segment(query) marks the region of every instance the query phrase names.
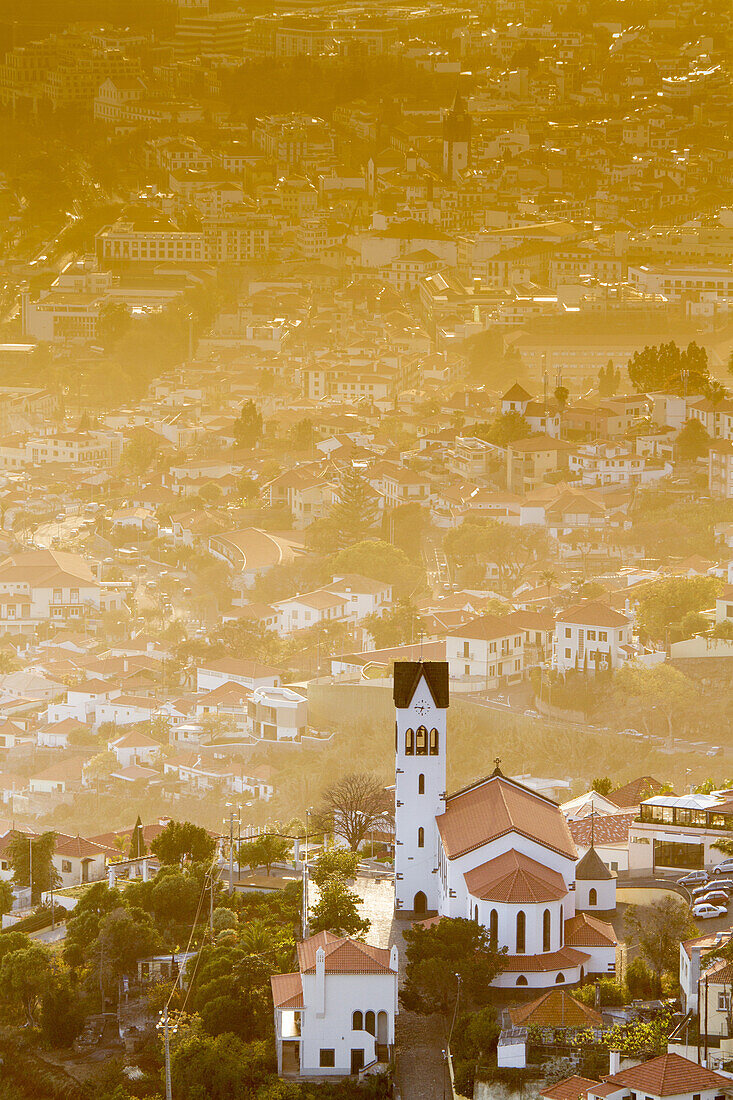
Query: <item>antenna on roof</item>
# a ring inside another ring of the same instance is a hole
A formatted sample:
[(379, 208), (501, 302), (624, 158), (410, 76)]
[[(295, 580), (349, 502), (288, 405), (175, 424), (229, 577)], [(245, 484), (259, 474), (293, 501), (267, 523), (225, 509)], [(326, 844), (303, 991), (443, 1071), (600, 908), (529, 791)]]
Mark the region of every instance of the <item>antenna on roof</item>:
[(594, 815), (595, 817), (594, 809), (592, 803), (591, 816), (591, 848), (594, 848)]

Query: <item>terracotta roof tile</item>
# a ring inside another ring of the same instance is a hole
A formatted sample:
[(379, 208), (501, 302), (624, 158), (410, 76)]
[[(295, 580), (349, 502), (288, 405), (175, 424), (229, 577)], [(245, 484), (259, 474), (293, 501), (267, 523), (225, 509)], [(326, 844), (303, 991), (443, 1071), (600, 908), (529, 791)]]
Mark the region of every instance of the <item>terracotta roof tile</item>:
[(516, 955), (504, 957), (502, 963), (502, 972), (543, 973), (580, 966), (586, 962), (591, 956), (584, 952), (565, 946), (557, 951), (538, 955)]
[(597, 600), (575, 605), (557, 614), (557, 623), (568, 623), (601, 627), (621, 628), (629, 625), (629, 619), (625, 616), (614, 610), (607, 604)]
[(547, 1100), (584, 1100), (588, 1090), (597, 1086), (599, 1082), (576, 1075), (574, 1075), (542, 1090), (539, 1095)]
[(514, 904), (537, 903), (563, 899), (567, 893), (567, 887), (561, 875), (516, 850), (511, 850), (465, 873), (464, 877), (470, 895), (485, 900)]
[(547, 992), (528, 1004), (509, 1010), (509, 1015), (514, 1027), (531, 1026), (561, 1028), (602, 1027), (602, 1017), (598, 1012), (576, 1000), (565, 989), (556, 989)]
[(612, 814), (604, 815), (594, 814), (591, 828), (591, 815), (582, 819), (572, 820), (568, 822), (569, 829), (575, 843), (580, 847), (590, 847), (592, 831), (594, 843), (599, 846), (627, 843), (630, 825), (635, 819), (637, 815), (635, 811), (630, 813)]
[(615, 933), (612, 925), (586, 913), (578, 913), (565, 921), (565, 944), (571, 948), (594, 946), (602, 947), (615, 946), (617, 942)]
[(316, 964), (316, 952), (322, 946), (325, 953), (325, 973), (390, 973), (390, 953), (388, 949), (382, 949), (345, 937), (339, 937), (327, 930), (300, 942), (297, 946), (300, 973), (314, 972)]
[(437, 821), (444, 849), (448, 858), (453, 859), (513, 831), (532, 839), (539, 844), (574, 860), (578, 856), (566, 822), (557, 804), (514, 781), (495, 774), (447, 798), (445, 813), (438, 817)]
[(668, 1053), (637, 1066), (622, 1070), (617, 1073), (605, 1076), (603, 1080), (620, 1088), (628, 1088), (658, 1097), (675, 1096), (715, 1089), (724, 1092), (729, 1092), (731, 1088), (730, 1078), (724, 1077), (692, 1062), (675, 1053)]
[(286, 974), (272, 975), (270, 979), (274, 1005), (277, 1008), (286, 1008), (291, 1009), (304, 1007), (302, 984), (300, 973), (290, 973)]

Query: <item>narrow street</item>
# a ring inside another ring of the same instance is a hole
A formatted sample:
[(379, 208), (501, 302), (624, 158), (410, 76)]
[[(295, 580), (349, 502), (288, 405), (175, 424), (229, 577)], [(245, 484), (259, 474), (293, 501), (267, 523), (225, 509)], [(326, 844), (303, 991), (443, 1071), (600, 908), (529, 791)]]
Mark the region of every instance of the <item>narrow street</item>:
[[(415, 1013), (401, 1011), (397, 1017), (395, 1058), (396, 1066), (396, 1077), (402, 1100), (444, 1100), (450, 1093), (450, 1080), (444, 1057), (445, 1040), (443, 1021), (439, 1016), (422, 1016)], [(409, 922), (396, 920), (394, 916), (394, 885), (391, 878), (376, 880), (360, 876), (354, 888), (364, 901), (359, 908), (360, 914), (371, 920), (371, 927), (367, 937), (370, 942), (382, 947), (397, 945), (399, 956), (400, 984), (404, 976), (405, 954), (403, 930), (410, 927)]]

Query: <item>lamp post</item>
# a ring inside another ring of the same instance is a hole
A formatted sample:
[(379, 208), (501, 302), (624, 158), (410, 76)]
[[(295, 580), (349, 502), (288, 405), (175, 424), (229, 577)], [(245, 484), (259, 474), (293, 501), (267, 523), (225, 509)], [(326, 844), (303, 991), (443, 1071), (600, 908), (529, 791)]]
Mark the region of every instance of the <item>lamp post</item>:
[(29, 877), (30, 899), (30, 905), (33, 906), (33, 891), (32, 868), (32, 836), (29, 834)]
[(234, 860), (233, 843), (233, 824), (234, 812), (232, 803), (227, 802), (226, 806), (229, 811), (229, 880), (228, 893), (230, 897), (233, 893), (233, 864)]
[(302, 938), (306, 939), (308, 935), (308, 841), (310, 808), (306, 808), (305, 815), (305, 843), (302, 872)]

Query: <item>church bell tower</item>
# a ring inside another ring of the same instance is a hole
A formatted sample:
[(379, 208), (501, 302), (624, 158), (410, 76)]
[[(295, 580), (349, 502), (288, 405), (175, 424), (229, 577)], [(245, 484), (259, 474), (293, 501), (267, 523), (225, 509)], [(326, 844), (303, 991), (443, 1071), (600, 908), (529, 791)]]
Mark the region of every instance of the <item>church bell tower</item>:
[(456, 180), (460, 177), (461, 173), (469, 167), (471, 159), (471, 117), (464, 104), (460, 93), (457, 89), (452, 107), (445, 115), (443, 121), (443, 174), (447, 179)]
[(446, 738), (449, 683), (447, 662), (396, 662), (394, 670), (394, 700), (396, 712), (395, 863), (395, 910), (420, 915), (438, 908), (439, 891), (438, 872), (438, 835), (436, 817), (443, 813), (446, 788)]

